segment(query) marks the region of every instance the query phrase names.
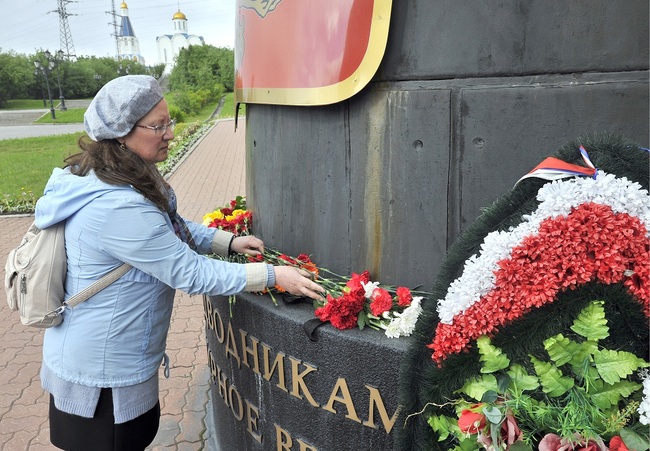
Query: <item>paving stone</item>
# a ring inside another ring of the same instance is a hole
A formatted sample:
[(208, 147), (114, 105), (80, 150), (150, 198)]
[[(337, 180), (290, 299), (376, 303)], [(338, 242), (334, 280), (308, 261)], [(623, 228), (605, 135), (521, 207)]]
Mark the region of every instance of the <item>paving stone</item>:
[(161, 415), (160, 424), (158, 432), (154, 440), (151, 445), (153, 447), (158, 446), (162, 446), (162, 449), (174, 449), (176, 438), (180, 431), (180, 424), (181, 415)]
[[(21, 370), (25, 365), (18, 363), (12, 362), (4, 368), (0, 369), (0, 380), (4, 381), (12, 385), (14, 381), (18, 376)], [(31, 377), (29, 379), (31, 382)]]
[[(47, 417), (47, 406), (40, 405), (36, 404), (27, 405), (21, 404), (17, 401), (12, 407), (6, 418), (10, 418), (21, 419), (36, 417), (42, 419)], [(45, 410), (42, 408), (45, 407)]]
[(193, 415), (187, 415), (183, 417), (180, 423), (181, 430), (176, 438), (176, 442), (179, 443), (185, 442), (194, 444), (196, 449), (197, 445), (200, 441), (205, 431), (205, 427), (202, 421), (196, 422)]
[(32, 435), (31, 431), (27, 430), (23, 430), (15, 433), (12, 438), (5, 443), (2, 449), (9, 451), (21, 451), (23, 450), (28, 451), (29, 447), (29, 443), (32, 439)]
[(194, 348), (201, 343), (200, 342), (204, 341), (203, 337), (198, 336), (194, 333), (189, 333), (180, 337), (176, 337), (172, 339), (172, 349), (183, 349)]
[(173, 363), (173, 367), (192, 367), (195, 360), (197, 356), (196, 349), (188, 348), (181, 348), (176, 356), (175, 362)]
[(196, 451), (202, 449), (198, 447), (201, 445), (197, 442), (186, 442), (180, 441), (177, 445), (176, 451)]
[[(38, 417), (24, 418), (18, 418), (12, 415), (12, 410), (10, 410), (4, 414), (2, 418), (2, 427), (3, 431), (12, 432), (14, 435), (19, 432), (21, 433), (30, 433), (32, 438), (37, 435), (42, 423), (47, 416), (38, 415)], [(10, 448), (1, 448), (4, 449), (12, 449)]]
[(32, 383), (24, 389), (19, 397), (15, 398), (15, 404), (28, 405), (33, 405), (43, 403), (47, 403), (48, 399), (43, 389), (41, 388), (40, 383)]

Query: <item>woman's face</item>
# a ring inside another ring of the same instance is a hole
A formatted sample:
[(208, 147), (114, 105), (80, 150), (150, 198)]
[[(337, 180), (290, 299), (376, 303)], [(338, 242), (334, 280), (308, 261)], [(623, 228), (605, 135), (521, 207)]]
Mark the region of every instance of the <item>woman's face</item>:
[(160, 127), (170, 123), (170, 118), (167, 104), (164, 98), (159, 103), (150, 110), (146, 115), (141, 118), (130, 132), (119, 141), (123, 143), (131, 150), (145, 160), (146, 162), (154, 164), (160, 162), (165, 161), (168, 156), (168, 142), (174, 138), (173, 131), (168, 127), (163, 134), (159, 130), (155, 130), (145, 127)]

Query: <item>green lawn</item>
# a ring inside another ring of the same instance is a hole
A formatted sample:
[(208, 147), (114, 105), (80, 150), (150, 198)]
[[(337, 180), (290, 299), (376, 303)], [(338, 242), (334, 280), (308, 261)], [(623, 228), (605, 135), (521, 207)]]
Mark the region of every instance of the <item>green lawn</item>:
[(84, 114), (86, 110), (85, 108), (72, 108), (65, 111), (56, 110), (55, 115), (56, 119), (52, 119), (50, 112), (44, 115), (35, 122), (41, 124), (47, 124), (54, 123), (58, 124), (69, 123), (82, 123)]
[(207, 105), (196, 114), (194, 115), (190, 115), (186, 116), (185, 121), (186, 123), (190, 123), (198, 121), (204, 121), (208, 119), (214, 110), (215, 105), (211, 104)]
[[(225, 97), (224, 104), (218, 116), (219, 119), (226, 118), (230, 118), (234, 117), (235, 113), (234, 108), (234, 93), (227, 93)], [(239, 116), (245, 116), (245, 104), (240, 105)]]
[[(230, 118), (234, 117), (234, 93), (226, 93), (224, 103), (216, 119)], [(209, 119), (215, 108), (215, 105), (206, 105), (198, 114), (186, 117), (185, 121), (188, 123)], [(244, 115), (245, 105), (240, 106), (240, 116)]]
[[(48, 112), (38, 119), (35, 123), (43, 124), (56, 123), (76, 123), (83, 122), (83, 116), (86, 108), (68, 108), (65, 112), (55, 108), (60, 104), (58, 99), (54, 101), (55, 113), (55, 119), (52, 119), (51, 114)], [(21, 100), (11, 100), (7, 101), (7, 110), (36, 109), (50, 109), (49, 101), (45, 107), (42, 100), (23, 99)]]
[[(49, 101), (45, 107), (43, 101), (43, 100), (22, 99), (20, 100), (8, 100), (6, 109), (10, 110), (33, 109), (42, 109), (46, 108), (49, 109)], [(58, 104), (58, 100), (54, 105), (56, 106)]]
[(22, 201), (40, 197), (43, 192), (46, 183), (54, 167), (62, 167), (64, 158), (78, 151), (76, 140), (84, 133), (20, 139), (0, 140), (0, 211), (7, 210), (7, 206), (22, 204)]
[[(70, 155), (79, 152), (77, 141), (79, 137), (85, 135), (84, 131), (71, 134), (32, 138), (0, 140), (0, 213), (14, 213), (31, 212), (35, 202), (41, 195), (54, 167), (64, 167), (64, 159)], [(188, 139), (181, 135), (182, 130), (190, 124), (179, 124), (177, 138), (184, 142)], [(170, 158), (177, 154), (181, 154), (187, 148), (176, 146), (174, 152), (170, 153)]]

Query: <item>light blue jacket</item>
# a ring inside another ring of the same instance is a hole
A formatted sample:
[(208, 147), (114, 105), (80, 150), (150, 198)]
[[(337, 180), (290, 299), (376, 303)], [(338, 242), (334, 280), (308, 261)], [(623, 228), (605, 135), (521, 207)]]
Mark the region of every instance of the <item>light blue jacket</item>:
[[(163, 358), (175, 291), (179, 289), (191, 294), (226, 295), (240, 292), (261, 290), (266, 286), (267, 268), (262, 264), (236, 265), (203, 256), (193, 251), (175, 235), (169, 217), (131, 187), (118, 187), (104, 183), (93, 174), (83, 177), (73, 175), (66, 169), (55, 169), (34, 211), (37, 227), (44, 228), (66, 220), (65, 235), (67, 258), (66, 300), (126, 261), (134, 267), (116, 282), (73, 309), (65, 309), (62, 324), (44, 332), (43, 363), (52, 374), (65, 381), (91, 387), (126, 387), (147, 381), (156, 374)], [(224, 232), (187, 222), (200, 253), (209, 253)]]

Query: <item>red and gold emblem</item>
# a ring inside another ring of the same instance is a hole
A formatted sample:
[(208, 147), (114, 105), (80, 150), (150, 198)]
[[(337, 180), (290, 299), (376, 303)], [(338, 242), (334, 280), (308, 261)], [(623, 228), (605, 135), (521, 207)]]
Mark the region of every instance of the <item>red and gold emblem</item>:
[(237, 0), (237, 24), (235, 73), (236, 71), (235, 97), (236, 103), (255, 103), (297, 105), (321, 105), (339, 102), (356, 94), (370, 81), (379, 66), (385, 50), (391, 13), (391, 0), (329, 0), (325, 2), (317, 0)]

